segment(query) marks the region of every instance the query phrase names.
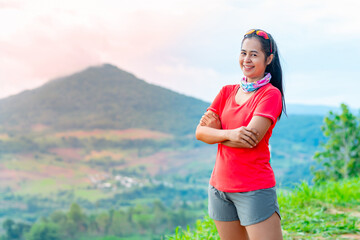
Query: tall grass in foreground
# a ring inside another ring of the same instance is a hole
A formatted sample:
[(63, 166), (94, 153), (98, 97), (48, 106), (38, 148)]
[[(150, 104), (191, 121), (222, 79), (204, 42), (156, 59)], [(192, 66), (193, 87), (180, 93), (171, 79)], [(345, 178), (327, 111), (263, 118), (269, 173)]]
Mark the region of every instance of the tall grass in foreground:
[[(299, 185), (292, 191), (278, 190), (278, 198), (282, 219), (281, 221), (284, 235), (284, 239), (346, 239), (346, 234), (360, 234), (360, 178), (352, 178), (354, 179), (343, 180), (336, 182), (329, 182), (314, 186), (310, 186), (304, 182)], [(193, 230), (188, 227), (187, 229), (176, 228), (174, 236), (167, 236), (167, 240), (183, 240), (194, 239), (202, 240), (209, 239), (213, 240), (220, 239), (213, 221), (207, 216), (202, 220), (198, 220)]]

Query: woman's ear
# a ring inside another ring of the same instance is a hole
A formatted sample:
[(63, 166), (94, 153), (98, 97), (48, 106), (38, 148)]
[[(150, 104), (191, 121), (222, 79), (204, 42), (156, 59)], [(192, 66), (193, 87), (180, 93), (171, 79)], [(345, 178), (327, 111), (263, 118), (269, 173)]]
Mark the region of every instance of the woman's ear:
[(272, 61), (274, 57), (274, 54), (272, 54), (267, 58), (266, 63), (266, 65), (269, 65)]

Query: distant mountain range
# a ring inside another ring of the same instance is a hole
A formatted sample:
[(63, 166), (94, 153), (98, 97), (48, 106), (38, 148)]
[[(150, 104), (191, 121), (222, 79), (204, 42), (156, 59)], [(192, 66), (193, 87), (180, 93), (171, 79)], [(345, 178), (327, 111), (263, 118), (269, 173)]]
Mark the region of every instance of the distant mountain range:
[[(327, 106), (323, 105), (313, 105), (293, 104), (287, 104), (287, 113), (289, 114), (308, 115), (319, 115), (323, 116), (329, 113), (329, 111), (333, 111), (336, 112), (340, 110), (340, 107)], [(356, 111), (354, 110), (353, 110), (354, 112)]]
[(90, 67), (82, 71), (66, 77), (55, 79), (36, 89), (25, 91), (19, 94), (0, 100), (0, 126), (7, 128), (18, 128), (25, 129), (34, 125), (44, 125), (58, 130), (71, 129), (116, 129), (141, 128), (179, 134), (186, 134), (193, 133), (198, 122), (208, 103), (146, 82), (137, 78), (133, 75), (109, 64), (105, 64), (101, 66)]

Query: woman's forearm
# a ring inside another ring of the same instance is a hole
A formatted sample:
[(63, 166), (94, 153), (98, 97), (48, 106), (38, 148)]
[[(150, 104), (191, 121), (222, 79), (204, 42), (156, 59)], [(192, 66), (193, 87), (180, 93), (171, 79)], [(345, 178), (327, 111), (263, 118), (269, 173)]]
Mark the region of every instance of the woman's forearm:
[(208, 111), (202, 117), (198, 126), (196, 130), (196, 138), (199, 140), (209, 144), (221, 143), (225, 145), (230, 147), (241, 148), (251, 148), (255, 146), (258, 142), (257, 136), (259, 135), (258, 131), (254, 128), (247, 127), (243, 126), (236, 129), (228, 129), (224, 130), (221, 125), (221, 121), (217, 114), (210, 111)]
[[(251, 129), (246, 127), (242, 127), (235, 129), (225, 129), (227, 130), (221, 129), (213, 128), (199, 124), (196, 130), (196, 138), (199, 140), (209, 144), (222, 143), (227, 146), (231, 147), (246, 148), (250, 148), (255, 147), (258, 142), (257, 137), (258, 133), (255, 129)], [(230, 140), (230, 142), (223, 142)]]
[(200, 123), (197, 127), (196, 132), (196, 139), (197, 139), (206, 143), (211, 144), (219, 143), (224, 141), (229, 140), (227, 135), (228, 131), (226, 130), (213, 128), (205, 126), (201, 126)]

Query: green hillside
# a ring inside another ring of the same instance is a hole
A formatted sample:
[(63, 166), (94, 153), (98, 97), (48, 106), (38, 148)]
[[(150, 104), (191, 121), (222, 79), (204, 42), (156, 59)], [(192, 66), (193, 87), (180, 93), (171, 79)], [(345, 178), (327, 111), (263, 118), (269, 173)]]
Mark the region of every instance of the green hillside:
[[(126, 210), (122, 209), (113, 209), (89, 214), (77, 204), (72, 204), (69, 210), (63, 211), (56, 211), (32, 224), (9, 220), (4, 221), (6, 232), (0, 239), (20, 239), (8, 236), (26, 236), (26, 239), (53, 239), (60, 240), (64, 239), (81, 240), (153, 240), (157, 239), (178, 240), (220, 240), (213, 222), (207, 215), (192, 226), (185, 227), (184, 223), (189, 222), (192, 217), (199, 216), (198, 212), (199, 206), (189, 205), (184, 202), (179, 203), (170, 207), (163, 204), (159, 201), (154, 201), (151, 205), (145, 206), (137, 205)], [(278, 197), (282, 219), (282, 227), (285, 240), (320, 239), (360, 239), (360, 200), (359, 177), (335, 182), (331, 181), (314, 186), (310, 186), (306, 183), (299, 184), (294, 190), (286, 191), (282, 189), (278, 190)], [(172, 234), (168, 229), (173, 229)]]
[(319, 146), (321, 142), (327, 142), (321, 131), (321, 126), (323, 123), (323, 116), (309, 115), (288, 115), (288, 117), (283, 117), (277, 124), (274, 129), (273, 134), (270, 140), (271, 150), (271, 164), (275, 172), (278, 184), (282, 187), (292, 187), (294, 183), (299, 183), (302, 179), (310, 183), (313, 177), (310, 171), (310, 165), (317, 165), (313, 160), (313, 156), (315, 151), (319, 150)]
[[(278, 198), (282, 220), (282, 228), (285, 239), (360, 239), (360, 179), (357, 178), (335, 182), (329, 182), (317, 186), (313, 186), (303, 183), (290, 192), (279, 189)], [(169, 240), (193, 240), (197, 239), (220, 240), (215, 226), (210, 218), (207, 216), (202, 220), (198, 220), (194, 228), (186, 229), (177, 228), (174, 235), (166, 237)]]
[[(107, 64), (99, 67), (92, 67), (70, 76), (53, 80), (39, 88), (0, 100), (0, 225), (8, 218), (31, 225), (59, 210), (67, 211), (72, 203), (76, 202), (92, 220), (92, 213), (98, 217), (97, 224), (104, 226), (104, 215), (110, 216), (110, 209), (116, 209), (116, 214), (129, 216), (138, 215), (146, 218), (133, 219), (131, 236), (141, 229), (143, 240), (170, 234), (179, 219), (181, 227), (192, 223), (205, 215), (206, 189), (216, 156), (216, 145), (208, 145), (196, 140), (194, 136), (195, 128), (208, 103), (147, 83), (131, 74)], [(314, 163), (312, 158), (320, 142), (325, 140), (320, 130), (323, 120), (323, 116), (297, 115), (283, 117), (274, 129), (271, 141), (271, 161), (279, 187), (289, 187), (303, 179), (310, 182), (312, 177), (308, 167)], [(162, 202), (172, 220), (163, 220), (159, 229), (167, 229), (163, 231), (153, 229), (153, 220), (158, 218), (151, 210), (154, 202)], [(93, 239), (112, 233), (99, 227)], [(4, 228), (0, 229), (0, 235), (4, 234)], [(132, 212), (134, 208), (143, 210)]]
[(137, 78), (133, 75), (109, 64), (96, 67), (91, 67), (73, 75), (53, 80), (39, 88), (0, 100), (0, 125), (4, 128), (29, 129), (35, 125), (43, 125), (57, 129), (117, 129), (140, 128), (178, 134), (186, 134), (193, 133), (198, 122), (208, 103), (172, 91), (146, 82)]

